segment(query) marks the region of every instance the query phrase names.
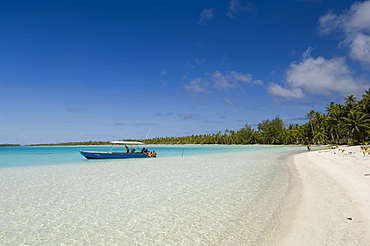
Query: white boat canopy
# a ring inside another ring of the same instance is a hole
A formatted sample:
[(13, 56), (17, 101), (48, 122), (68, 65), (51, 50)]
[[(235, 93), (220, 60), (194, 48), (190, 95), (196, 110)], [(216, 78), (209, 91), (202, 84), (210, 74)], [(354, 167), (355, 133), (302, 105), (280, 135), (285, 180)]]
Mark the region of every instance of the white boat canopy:
[(143, 143), (141, 142), (125, 141), (111, 141), (113, 142), (109, 142), (113, 144), (117, 144), (132, 145), (143, 145)]

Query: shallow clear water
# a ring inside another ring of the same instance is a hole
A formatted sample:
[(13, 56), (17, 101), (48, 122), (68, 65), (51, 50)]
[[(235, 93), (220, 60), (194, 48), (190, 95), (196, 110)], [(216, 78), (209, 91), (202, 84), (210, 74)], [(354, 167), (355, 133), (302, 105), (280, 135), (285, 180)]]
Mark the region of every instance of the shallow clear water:
[[(41, 165), (70, 164), (81, 163), (85, 163), (87, 160), (79, 154), (79, 150), (102, 151), (109, 151), (112, 146), (50, 146), (37, 147), (0, 147), (0, 167), (30, 166)], [(160, 157), (164, 157), (185, 156), (203, 154), (221, 153), (245, 151), (245, 146), (233, 146), (211, 145), (151, 145), (146, 146), (150, 151), (155, 150)], [(124, 148), (114, 147), (112, 151), (126, 151)], [(257, 145), (255, 148), (259, 148)]]
[(144, 159), (104, 160), (91, 161), (85, 159), (76, 152), (81, 149), (105, 149), (105, 147), (24, 147), (0, 148), (1, 157), (0, 170), (0, 245), (58, 245), (62, 244), (73, 245), (259, 245), (268, 242), (270, 234), (277, 223), (277, 214), (289, 180), (289, 172), (284, 162), (288, 155), (304, 151), (304, 147), (262, 146), (147, 146), (148, 150), (156, 149), (158, 158)]

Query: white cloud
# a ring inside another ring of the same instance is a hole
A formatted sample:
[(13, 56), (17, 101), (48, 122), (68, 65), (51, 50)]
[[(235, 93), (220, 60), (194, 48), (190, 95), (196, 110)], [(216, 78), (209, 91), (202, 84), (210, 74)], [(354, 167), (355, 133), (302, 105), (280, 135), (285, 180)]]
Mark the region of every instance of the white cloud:
[(315, 94), (324, 94), (339, 93), (343, 95), (354, 94), (358, 94), (366, 90), (369, 85), (369, 81), (367, 81), (353, 77), (350, 70), (345, 61), (345, 57), (338, 57), (328, 60), (320, 56), (316, 58), (310, 56), (311, 48), (309, 48), (303, 55), (303, 59), (299, 64), (292, 63), (288, 69), (286, 78), (287, 88), (283, 88), (276, 84), (270, 84), (267, 91), (271, 94), (288, 98), (299, 98), (304, 96), (302, 89), (303, 90)]
[(319, 17), (319, 31), (323, 34), (328, 34), (334, 31), (341, 31), (348, 35), (352, 33), (366, 32), (370, 31), (370, 0), (363, 2), (356, 2), (351, 6), (349, 10), (345, 10), (339, 15), (334, 13), (330, 10), (326, 15)]
[(207, 88), (208, 84), (208, 82), (201, 78), (194, 78), (194, 79), (190, 81), (188, 85), (185, 85), (185, 89), (186, 89), (190, 91), (195, 94), (206, 93), (208, 92)]
[(227, 71), (225, 75), (220, 72), (220, 71), (216, 71), (208, 75), (211, 77), (211, 81), (213, 82), (213, 88), (220, 89), (235, 88), (239, 89), (244, 94), (244, 90), (240, 83), (241, 82), (253, 84), (263, 85), (262, 81), (260, 80), (253, 80), (253, 76), (250, 74), (246, 74), (238, 73), (234, 71), (228, 72)]
[(349, 11), (344, 12), (343, 14), (338, 17), (344, 21), (343, 23), (347, 33), (354, 32), (369, 32), (370, 30), (370, 0), (363, 2), (356, 2), (351, 6)]
[(236, 18), (236, 15), (238, 10), (240, 6), (240, 4), (239, 0), (230, 0), (229, 5), (229, 9), (226, 15), (231, 18)]
[(274, 83), (270, 83), (270, 84), (267, 89), (267, 90), (270, 94), (287, 98), (303, 98), (304, 96), (303, 92), (302, 91), (300, 88), (289, 88), (289, 89), (281, 87), (280, 85)]
[(210, 75), (213, 83), (213, 87), (217, 89), (220, 89), (231, 88), (235, 87), (235, 84), (230, 83), (221, 72), (217, 71), (216, 71)]
[(226, 76), (230, 81), (234, 81), (234, 83), (241, 82), (250, 83), (259, 85), (263, 85), (263, 82), (260, 80), (253, 80), (253, 76), (250, 74), (243, 74), (232, 71), (233, 72), (228, 72)]
[(350, 54), (353, 59), (357, 59), (358, 60), (364, 64), (370, 64), (370, 36), (361, 34), (358, 34), (352, 41), (350, 44)]
[(256, 12), (256, 8), (252, 3), (248, 1), (248, 2), (244, 4), (239, 1), (241, 0), (230, 0), (229, 3), (229, 8), (226, 15), (227, 15), (227, 17), (234, 19), (237, 17), (238, 13), (242, 11), (247, 12)]
[(203, 24), (207, 21), (211, 19), (215, 18), (213, 11), (213, 9), (211, 8), (207, 8), (203, 9), (200, 15), (200, 17), (199, 24)]
[(194, 93), (204, 93), (209, 92), (210, 88), (208, 88), (209, 84), (213, 88), (218, 90), (231, 89), (239, 89), (244, 94), (244, 90), (240, 83), (245, 83), (254, 84), (262, 86), (263, 82), (260, 80), (254, 80), (252, 74), (244, 74), (233, 71), (227, 72), (224, 74), (219, 71), (216, 71), (212, 73), (207, 73), (205, 77), (201, 78), (195, 78), (188, 83), (190, 84), (184, 85), (186, 89), (191, 91)]
[(347, 65), (344, 57), (339, 57), (328, 60), (320, 56), (316, 58), (314, 58), (306, 54), (307, 57), (301, 62), (297, 64), (291, 64), (287, 74), (286, 80), (289, 85), (295, 88), (302, 88), (311, 93), (325, 94), (329, 94), (332, 92), (338, 92), (346, 95), (349, 93), (353, 93), (364, 89), (356, 79), (351, 74), (350, 70)]
[(252, 75), (250, 74), (243, 74), (232, 71), (227, 74), (227, 76), (229, 80), (235, 82), (233, 83), (237, 83), (238, 81), (242, 82), (246, 82), (249, 83), (253, 82)]
[(240, 86), (240, 82), (262, 85), (264, 83), (260, 80), (253, 80), (253, 76), (250, 74), (244, 74), (235, 72), (235, 71), (228, 72), (227, 71), (225, 75), (218, 71), (216, 71), (210, 74), (209, 74), (213, 83), (213, 87), (217, 89), (236, 88), (238, 88), (243, 91), (242, 87)]
[[(345, 96), (352, 94), (358, 95), (370, 87), (370, 81), (359, 77), (354, 77), (346, 62), (346, 57), (336, 57), (328, 60), (321, 56), (314, 58), (310, 55), (312, 50), (310, 47), (302, 56), (302, 61), (291, 64), (286, 74), (286, 83), (285, 88), (275, 83), (270, 84), (267, 89), (270, 94), (287, 98), (299, 98), (304, 97), (304, 93), (320, 94), (322, 95), (334, 93), (339, 93)], [(355, 2), (348, 10), (344, 10), (341, 14), (337, 14), (331, 11), (319, 18), (319, 32), (323, 35), (327, 35), (333, 33), (342, 35), (342, 39), (339, 45), (348, 48), (350, 57), (360, 62), (364, 65), (370, 65), (370, 0), (362, 2)]]
[(193, 119), (193, 115), (189, 113), (180, 113), (176, 115), (182, 119), (186, 120), (189, 119)]
[(342, 46), (349, 47), (350, 50), (350, 54), (353, 59), (357, 60), (366, 65), (370, 65), (370, 58), (364, 57), (370, 53), (370, 0), (362, 2), (356, 2), (351, 6), (349, 10), (345, 10), (340, 15), (336, 14), (331, 11), (324, 15), (319, 18), (319, 32), (324, 35), (327, 35), (333, 32), (338, 32), (344, 34), (344, 38), (340, 44)]
[(319, 33), (323, 35), (327, 35), (338, 28), (341, 24), (339, 22), (338, 16), (331, 11), (329, 11), (326, 15), (319, 17)]
[(229, 105), (231, 106), (235, 106), (235, 103), (228, 99), (225, 99), (224, 102)]

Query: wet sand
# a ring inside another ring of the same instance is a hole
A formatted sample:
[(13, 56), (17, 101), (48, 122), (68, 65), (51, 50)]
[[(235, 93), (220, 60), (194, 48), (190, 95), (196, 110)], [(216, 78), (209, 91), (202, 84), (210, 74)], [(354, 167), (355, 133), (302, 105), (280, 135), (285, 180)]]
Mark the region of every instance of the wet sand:
[(286, 205), (282, 210), (282, 227), (274, 245), (350, 245), (370, 245), (370, 155), (362, 153), (359, 146), (353, 147), (341, 147), (337, 149), (313, 151), (293, 156), (290, 164), (293, 173), (293, 177)]

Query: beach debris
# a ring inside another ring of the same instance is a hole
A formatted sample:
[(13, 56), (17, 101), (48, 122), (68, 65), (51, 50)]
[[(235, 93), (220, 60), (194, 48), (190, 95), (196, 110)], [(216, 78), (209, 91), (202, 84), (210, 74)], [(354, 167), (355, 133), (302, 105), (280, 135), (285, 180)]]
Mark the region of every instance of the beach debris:
[(346, 149), (339, 149), (340, 152), (341, 150), (342, 154), (345, 150)]
[(364, 155), (365, 156), (367, 152), (370, 156), (370, 147), (368, 146), (361, 146), (362, 151), (361, 149), (361, 151)]
[(348, 220), (352, 220), (352, 218), (350, 217), (348, 218), (346, 219)]
[(365, 176), (370, 176), (370, 173), (366, 174), (363, 175)]

